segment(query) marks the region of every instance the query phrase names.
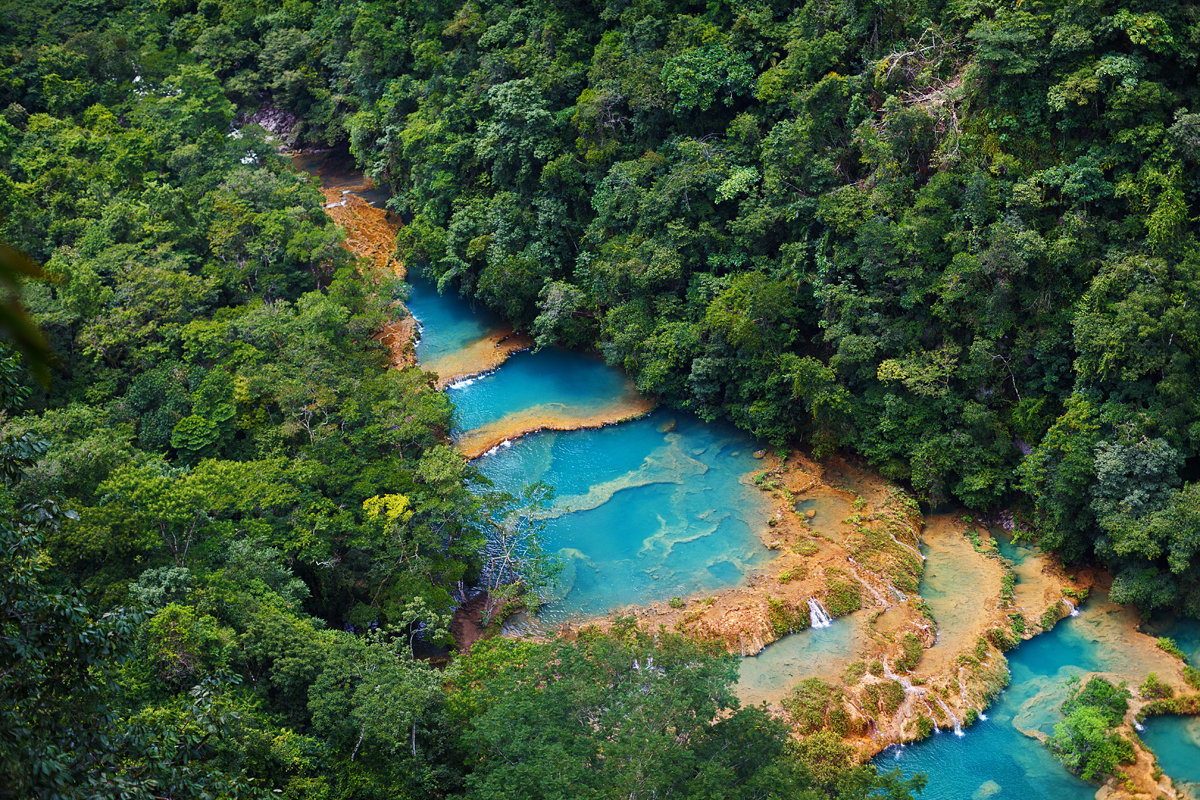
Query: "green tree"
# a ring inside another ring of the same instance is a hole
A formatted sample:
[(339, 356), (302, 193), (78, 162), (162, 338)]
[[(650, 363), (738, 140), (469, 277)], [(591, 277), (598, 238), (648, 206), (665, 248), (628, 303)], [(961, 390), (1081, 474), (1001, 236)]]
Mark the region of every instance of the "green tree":
[(1129, 692), (1123, 686), (1117, 687), (1101, 678), (1093, 678), (1081, 687), (1077, 678), (1068, 684), (1069, 697), (1061, 707), (1067, 718), (1055, 725), (1054, 735), (1046, 741), (1052, 753), (1069, 769), (1087, 780), (1098, 782), (1117, 772), (1120, 764), (1134, 762), (1135, 755), (1132, 744), (1111, 729), (1122, 721), (1128, 705)]

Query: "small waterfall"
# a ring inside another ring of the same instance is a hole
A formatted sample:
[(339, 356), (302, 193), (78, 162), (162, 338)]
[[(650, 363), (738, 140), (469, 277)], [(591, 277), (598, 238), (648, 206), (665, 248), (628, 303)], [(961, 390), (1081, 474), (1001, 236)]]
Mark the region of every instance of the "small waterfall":
[[(921, 701), (928, 713), (930, 720), (936, 720), (936, 715), (933, 711), (927, 700), (922, 695)], [(941, 734), (941, 729), (935, 724), (932, 732), (936, 735)]]
[[(885, 608), (893, 606), (888, 600), (879, 590), (875, 585), (873, 581), (868, 581), (864, 580), (857, 570), (852, 567), (847, 571), (860, 583), (862, 587), (872, 595), (879, 606)], [(852, 564), (856, 564), (852, 558), (847, 558), (847, 561)]]
[(1133, 724), (1135, 729), (1140, 732), (1145, 730), (1144, 725), (1140, 723), (1135, 720)]
[(926, 560), (926, 557), (917, 549), (901, 541), (890, 531), (888, 531), (889, 535), (896, 544), (907, 549), (912, 552), (923, 562)]
[(953, 714), (941, 698), (934, 695), (933, 697), (935, 701), (941, 708), (953, 725), (954, 734), (962, 738), (965, 734), (958, 719)]
[(810, 626), (815, 629), (831, 627), (832, 619), (826, 610), (816, 598), (809, 598), (808, 603), (810, 610)]
[(1069, 610), (1069, 616), (1075, 617), (1079, 616), (1079, 611), (1077, 607), (1071, 601), (1064, 597), (1061, 601), (1066, 605)]

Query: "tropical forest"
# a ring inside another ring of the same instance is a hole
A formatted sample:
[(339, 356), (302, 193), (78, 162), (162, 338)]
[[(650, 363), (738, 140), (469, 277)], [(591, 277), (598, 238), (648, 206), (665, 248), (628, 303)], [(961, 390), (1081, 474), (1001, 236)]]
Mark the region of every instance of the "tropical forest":
[(1200, 800), (1200, 2), (1148, 0), (0, 0), (0, 800), (664, 800)]

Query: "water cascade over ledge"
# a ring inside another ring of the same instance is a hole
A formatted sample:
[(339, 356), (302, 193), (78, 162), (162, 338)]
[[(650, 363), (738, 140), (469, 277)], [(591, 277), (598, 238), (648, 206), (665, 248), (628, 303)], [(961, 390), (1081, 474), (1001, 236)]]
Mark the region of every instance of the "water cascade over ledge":
[(815, 629), (828, 628), (832, 623), (832, 619), (828, 612), (816, 598), (808, 598), (808, 604), (810, 615), (810, 626)]

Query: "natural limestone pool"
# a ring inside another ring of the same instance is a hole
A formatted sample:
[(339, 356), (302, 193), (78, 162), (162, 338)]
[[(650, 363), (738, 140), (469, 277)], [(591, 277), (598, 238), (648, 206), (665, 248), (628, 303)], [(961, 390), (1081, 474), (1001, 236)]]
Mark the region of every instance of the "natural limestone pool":
[(456, 407), (454, 440), (497, 489), (514, 493), (538, 481), (554, 489), (555, 501), (543, 515), (543, 550), (559, 558), (563, 568), (539, 617), (543, 625), (604, 614), (621, 608), (711, 592), (739, 583), (771, 557), (758, 532), (768, 513), (768, 503), (747, 477), (757, 466), (754, 441), (730, 426), (704, 423), (690, 415), (662, 412), (647, 415), (653, 404), (639, 395), (622, 372), (589, 355), (551, 348), (515, 353), (494, 353), (503, 325), (454, 294), (438, 294), (431, 282), (414, 279), (406, 305), (421, 325), (416, 351), (421, 367), (435, 371), (441, 366), (464, 372), (466, 363), (486, 364), (486, 373), (459, 376), (444, 389)]
[(1176, 788), (1180, 789), (1192, 800), (1200, 800), (1200, 717), (1155, 717), (1147, 720), (1141, 738), (1155, 754), (1161, 768), (1175, 780)]
[(483, 474), (507, 492), (540, 480), (555, 489), (555, 501), (545, 520), (544, 549), (562, 558), (563, 570), (552, 600), (539, 615), (548, 622), (602, 614), (621, 608), (713, 591), (738, 583), (770, 557), (756, 529), (766, 515), (764, 498), (745, 476), (756, 466), (751, 440), (730, 427), (708, 424), (687, 415), (659, 412), (641, 419), (600, 429), (565, 432), (545, 432), (520, 439), (475, 462)]
[[(549, 349), (503, 355), (494, 371), (448, 383), (447, 392), (457, 408), (455, 436), (477, 467), (497, 488), (512, 492), (539, 481), (552, 487), (556, 498), (544, 517), (543, 549), (559, 558), (563, 568), (538, 618), (539, 627), (716, 591), (740, 584), (772, 559), (759, 533), (770, 511), (768, 499), (748, 479), (756, 467), (753, 442), (736, 429), (662, 411), (618, 424), (588, 429), (526, 433), (541, 427), (587, 427), (639, 413), (638, 396), (620, 372), (587, 355)], [(1067, 677), (1095, 672), (1135, 675), (1140, 670), (1122, 641), (1129, 628), (1122, 611), (1098, 597), (1081, 613), (1010, 653), (1011, 685), (963, 737), (941, 732), (921, 744), (887, 750), (875, 760), (882, 767), (929, 775), (925, 799), (988, 798), (1088, 800), (1096, 788), (1070, 775), (1032, 734), (1052, 734)], [(744, 704), (777, 703), (804, 677), (815, 676), (833, 682), (859, 654), (865, 638), (862, 613), (783, 638), (741, 662), (737, 693)], [(435, 294), (431, 285), (417, 283), (409, 302), (422, 325), (422, 341), (416, 348), (422, 364), (486, 363), (479, 353), (496, 347), (498, 325), (457, 298)], [(973, 604), (989, 576), (970, 567), (971, 543), (930, 530), (926, 550), (929, 560), (922, 590), (939, 622), (939, 644), (972, 635)], [(1153, 720), (1146, 734), (1157, 741), (1164, 767), (1186, 782), (1193, 744), (1179, 721)], [(801, 500), (796, 510), (831, 535), (851, 510), (847, 501), (820, 496)], [(1015, 564), (1019, 593), (1036, 585), (1031, 550), (1000, 538), (1001, 553)], [(484, 441), (478, 448), (463, 447), (473, 436)]]
[[(501, 488), (515, 490), (535, 480), (549, 483), (559, 494), (546, 518), (546, 549), (563, 558), (564, 575), (542, 617), (549, 623), (718, 590), (742, 583), (772, 557), (758, 535), (769, 504), (747, 478), (758, 467), (751, 453), (756, 445), (739, 431), (679, 414), (658, 412), (620, 425), (566, 432), (544, 431), (515, 439), (474, 463)], [(1050, 631), (1010, 652), (1011, 685), (962, 738), (943, 732), (920, 744), (887, 750), (875, 759), (880, 766), (929, 776), (925, 798), (1050, 798), (1064, 800), (1092, 798), (1096, 788), (1070, 776), (1029, 733), (1052, 731), (1066, 678), (1095, 671), (1135, 677), (1148, 671), (1137, 650), (1124, 646), (1130, 629), (1128, 613), (1098, 598)], [(649, 406), (625, 406), (632, 394), (622, 374), (585, 355), (550, 350), (523, 354), (533, 343), (490, 314), (411, 275), (407, 306), (422, 329), (415, 351), (422, 366), (440, 374), (458, 408), (458, 435), (511, 423), (514, 415), (545, 419), (557, 415), (565, 428), (574, 420), (610, 416), (620, 410), (643, 414)], [(787, 636), (742, 662), (738, 692), (744, 703), (775, 702), (807, 675), (834, 680), (862, 644), (862, 612), (829, 625)], [(1183, 790), (1199, 798), (1200, 722), (1186, 718), (1151, 718), (1142, 736)], [(925, 589), (944, 624), (954, 626), (962, 608), (953, 596), (961, 582), (935, 562)], [(1000, 539), (1000, 552), (1016, 564), (1017, 602), (1037, 584), (1031, 549)], [(845, 501), (809, 497), (798, 508), (819, 530), (849, 515)], [(1173, 636), (1194, 663), (1200, 662), (1200, 624), (1180, 623), (1153, 633)], [(343, 182), (369, 202), (360, 174), (350, 174)], [(330, 180), (328, 166), (297, 164)], [(391, 258), (385, 247), (378, 252), (380, 262)]]
[(420, 325), (420, 335), (416, 345), (417, 359), (423, 366), (431, 367), (505, 327), (500, 319), (481, 308), (474, 308), (465, 300), (452, 292), (440, 294), (429, 280), (410, 275), (407, 280), (410, 288), (405, 305)]
[(826, 627), (812, 628), (786, 636), (764, 648), (760, 653), (742, 659), (739, 666), (739, 678), (736, 690), (742, 705), (776, 704), (789, 695), (796, 684), (805, 677), (816, 677), (836, 683), (843, 670), (857, 658), (864, 634), (865, 612), (857, 612), (846, 617), (835, 620)]
[(967, 797), (1012, 800), (1051, 798), (1055, 800), (1090, 800), (1097, 788), (1074, 777), (1054, 759), (1034, 734), (1051, 734), (1065, 696), (1064, 683), (1073, 676), (1083, 677), (1091, 673), (1106, 673), (1114, 682), (1123, 679), (1135, 687), (1156, 665), (1161, 653), (1132, 646), (1130, 636), (1135, 618), (1130, 610), (1111, 603), (1099, 592), (1080, 609), (1079, 615), (1062, 620), (1051, 630), (1025, 642), (1008, 654), (1011, 682), (979, 722), (967, 729), (964, 737), (937, 735), (923, 742), (903, 748), (890, 748), (875, 759), (881, 768), (897, 767), (906, 774), (925, 773), (929, 781), (923, 800), (948, 800)]

